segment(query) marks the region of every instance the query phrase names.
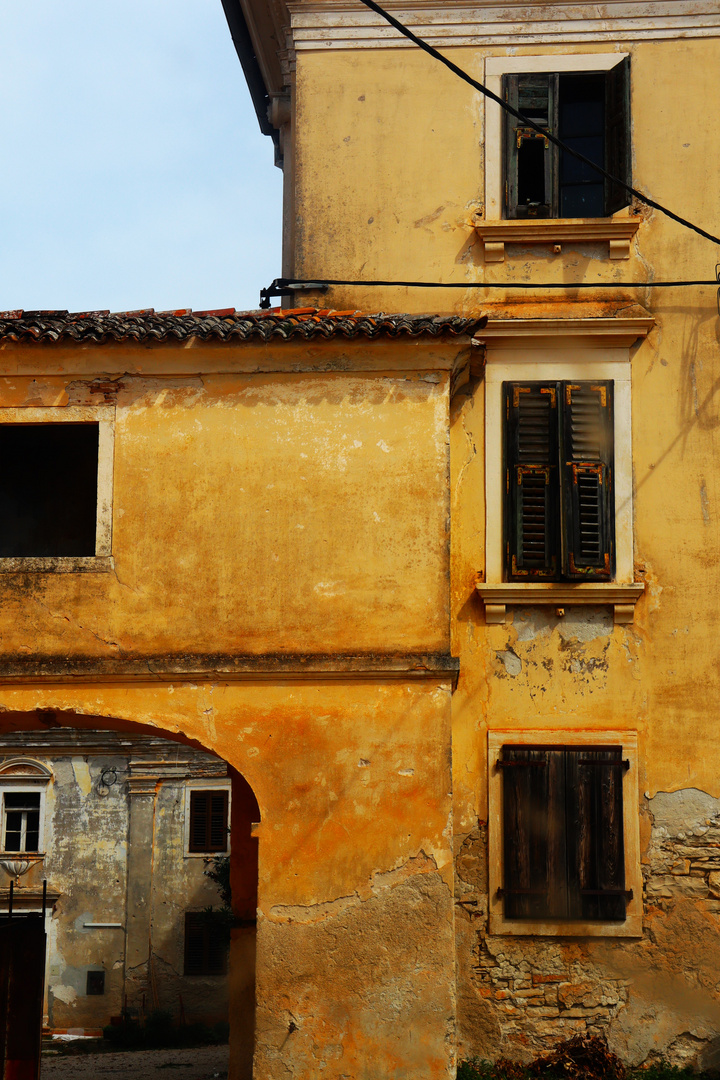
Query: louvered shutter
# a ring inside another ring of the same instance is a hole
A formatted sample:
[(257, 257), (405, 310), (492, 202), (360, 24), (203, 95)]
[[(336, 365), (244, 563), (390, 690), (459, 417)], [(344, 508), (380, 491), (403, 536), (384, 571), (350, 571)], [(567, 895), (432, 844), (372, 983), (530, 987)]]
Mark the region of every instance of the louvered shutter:
[(202, 913), (197, 912), (185, 914), (184, 966), (185, 976), (204, 975), (205, 936)]
[(223, 852), (227, 850), (228, 806), (228, 791), (191, 791), (190, 796), (190, 826), (189, 851), (194, 852)]
[(203, 912), (188, 912), (185, 916), (184, 976), (201, 976), (224, 975), (227, 969), (227, 955), (228, 947), (227, 940), (209, 913)]
[(505, 917), (511, 919), (563, 918), (567, 909), (566, 882), (564, 759), (563, 753), (555, 748), (504, 746), (499, 764), (503, 774), (503, 831), (504, 837), (503, 896)]
[(208, 851), (219, 852), (224, 852), (227, 848), (228, 795), (227, 791), (221, 791), (216, 793), (212, 793), (210, 797), (209, 842)]
[[(531, 217), (546, 218), (553, 215), (553, 180), (556, 156), (553, 147), (541, 135), (505, 110), (504, 118), (505, 216), (510, 219)], [(557, 76), (540, 73), (508, 74), (503, 76), (503, 97), (508, 104), (543, 127), (553, 128), (553, 116), (556, 97)]]
[(194, 852), (203, 852), (209, 850), (206, 846), (209, 820), (209, 792), (193, 791), (190, 794), (190, 826), (189, 851)]
[(619, 921), (626, 918), (622, 791), (623, 775), (622, 748), (598, 748), (566, 750), (567, 836), (569, 917), (586, 920)]
[(614, 572), (613, 417), (613, 385), (611, 381), (562, 384), (561, 405), (561, 448), (563, 471), (562, 510), (563, 532), (562, 565), (564, 576), (573, 579), (610, 579)]
[[(607, 72), (605, 84), (605, 168), (612, 175), (620, 178), (627, 184), (631, 184), (630, 89), (630, 58), (626, 57), (622, 62)], [(629, 204), (632, 196), (623, 188), (605, 179), (605, 213), (608, 217)]]
[(556, 578), (560, 571), (558, 417), (559, 383), (504, 383), (505, 425), (505, 531), (506, 577), (512, 581)]

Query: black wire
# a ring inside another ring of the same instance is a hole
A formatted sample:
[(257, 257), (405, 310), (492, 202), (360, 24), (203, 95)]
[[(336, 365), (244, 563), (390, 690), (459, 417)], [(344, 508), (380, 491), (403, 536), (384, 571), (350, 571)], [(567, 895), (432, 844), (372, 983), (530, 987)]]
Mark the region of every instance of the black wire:
[(367, 7), (383, 18), (400, 33), (444, 65), (455, 74), (484, 95), (497, 103), (506, 111), (542, 135), (565, 152), (570, 154), (599, 173), (605, 178), (622, 187), (636, 198), (712, 242), (720, 245), (720, 238), (702, 229), (643, 194), (619, 178), (612, 175), (603, 168), (563, 142), (551, 133), (511, 106), (443, 55), (439, 51), (417, 36), (403, 24), (387, 12), (373, 0), (359, 0)]
[(565, 291), (571, 289), (582, 289), (661, 288), (706, 285), (718, 286), (718, 279), (683, 281), (615, 282), (580, 282), (576, 283), (554, 282), (455, 282), (446, 283), (421, 281), (332, 279), (314, 277), (310, 279), (286, 278), (276, 279), (268, 290), (262, 290), (262, 294), (269, 294), (281, 288), (289, 294), (297, 291), (290, 286), (297, 285), (309, 287), (313, 285), (321, 286), (390, 286), (424, 288), (484, 289), (556, 289)]

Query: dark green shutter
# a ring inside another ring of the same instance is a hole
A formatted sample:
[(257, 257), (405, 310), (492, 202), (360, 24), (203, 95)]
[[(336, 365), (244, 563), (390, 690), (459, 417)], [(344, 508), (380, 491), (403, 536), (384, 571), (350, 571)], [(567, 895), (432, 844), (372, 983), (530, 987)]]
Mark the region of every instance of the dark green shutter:
[(623, 778), (622, 747), (581, 749), (566, 752), (567, 833), (569, 917), (583, 920), (620, 921), (626, 918), (622, 782)]
[(560, 383), (504, 383), (505, 433), (505, 539), (506, 573), (508, 580), (517, 581), (557, 578), (560, 570), (559, 516), (558, 415)]
[[(631, 171), (630, 92), (630, 57), (626, 58), (607, 73), (605, 87), (605, 132), (606, 136), (605, 167), (610, 174), (619, 178), (629, 185), (632, 181)], [(631, 197), (627, 190), (616, 184), (605, 179), (605, 213), (608, 217), (631, 203)]]
[(562, 504), (563, 534), (563, 575), (576, 580), (612, 578), (614, 571), (613, 416), (613, 381), (562, 383), (561, 404), (561, 445), (563, 477)]

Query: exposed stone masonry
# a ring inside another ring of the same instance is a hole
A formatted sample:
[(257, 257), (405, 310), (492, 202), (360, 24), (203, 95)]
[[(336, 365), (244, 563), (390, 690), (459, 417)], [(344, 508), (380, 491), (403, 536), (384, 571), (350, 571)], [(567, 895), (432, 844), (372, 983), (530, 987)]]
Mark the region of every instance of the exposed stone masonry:
[(689, 789), (673, 793), (659, 793), (641, 808), (648, 823), (643, 858), (644, 898), (644, 930), (642, 939), (505, 937), (488, 935), (487, 832), (484, 824), (461, 842), (456, 854), (456, 895), (458, 954), (459, 1056), (528, 1058), (577, 1033), (603, 1034), (630, 1065), (664, 1058), (677, 1065), (716, 1066), (716, 1033), (720, 1019), (720, 985), (717, 974), (720, 958), (720, 802), (700, 791)]

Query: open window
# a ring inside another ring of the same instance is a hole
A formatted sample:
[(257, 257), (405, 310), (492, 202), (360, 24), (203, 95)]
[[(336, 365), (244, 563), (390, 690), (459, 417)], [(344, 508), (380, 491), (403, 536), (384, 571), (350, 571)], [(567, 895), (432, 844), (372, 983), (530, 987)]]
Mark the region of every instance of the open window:
[(613, 463), (614, 431), (613, 386), (612, 380), (549, 382), (504, 382), (505, 526), (506, 581), (611, 580), (614, 574), (614, 508)]
[(113, 410), (99, 407), (0, 409), (0, 571), (36, 570), (41, 571), (95, 571), (111, 568), (112, 527)]
[(633, 936), (641, 929), (642, 902), (639, 866), (637, 786), (637, 738), (632, 732), (543, 732), (493, 732), (489, 734), (490, 848), (490, 893), (491, 933)]
[[(506, 102), (588, 159), (626, 183), (631, 183), (630, 122), (630, 61), (628, 56), (608, 71), (518, 72), (503, 75), (503, 97)], [(505, 113), (504, 138), (505, 218), (569, 218), (608, 217), (629, 204), (629, 193), (557, 146), (509, 113)]]

